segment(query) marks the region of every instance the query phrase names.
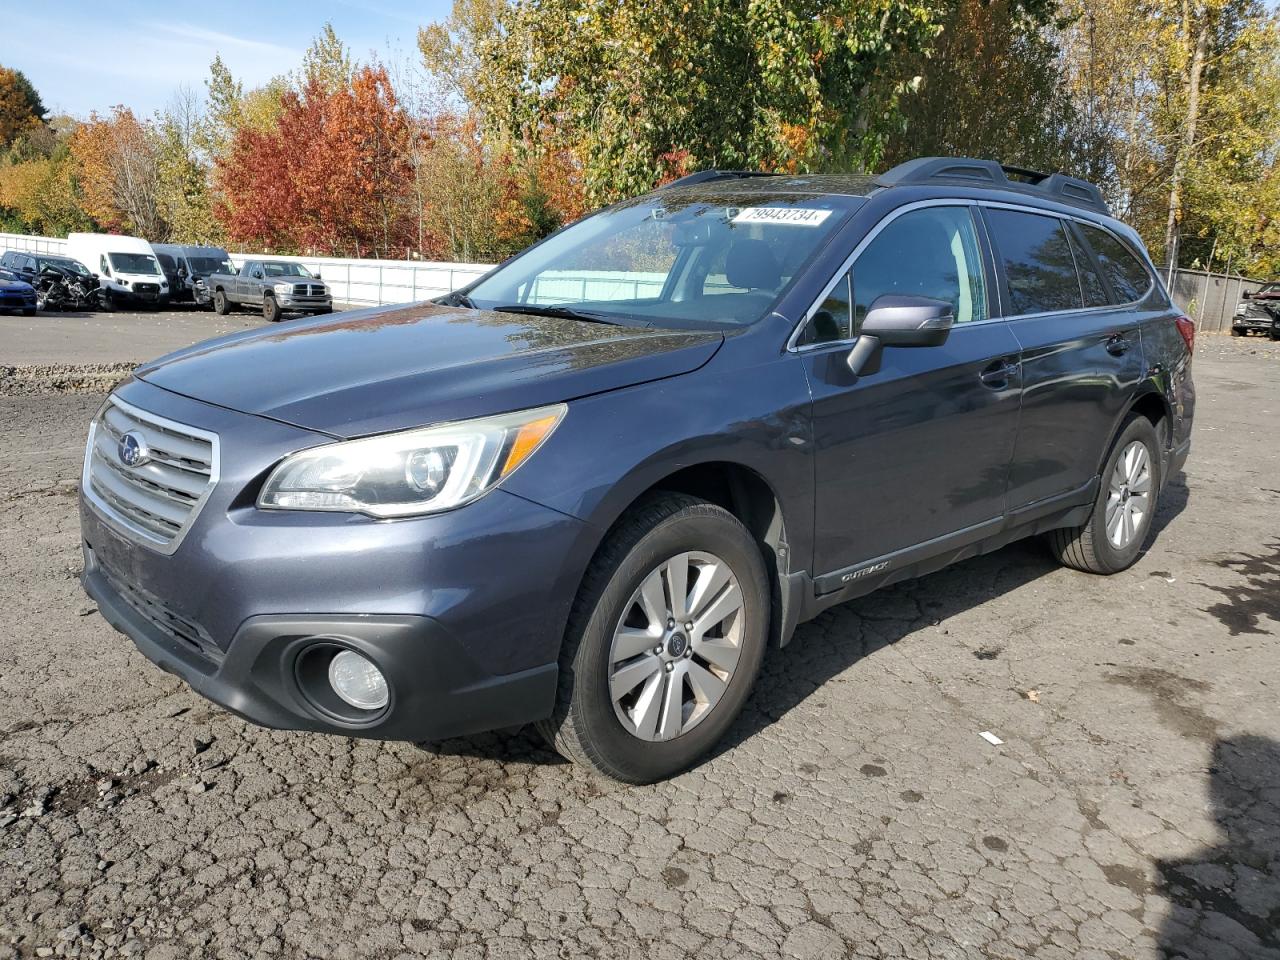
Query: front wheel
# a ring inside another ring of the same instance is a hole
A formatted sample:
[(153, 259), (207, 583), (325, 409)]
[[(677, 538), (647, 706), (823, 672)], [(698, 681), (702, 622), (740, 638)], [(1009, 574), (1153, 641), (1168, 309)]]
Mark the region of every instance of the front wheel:
[(1230, 331), (1230, 336), (1235, 337), (1241, 337), (1246, 335), (1246, 331), (1240, 328), (1232, 327)]
[(1053, 530), (1047, 535), (1050, 546), (1061, 563), (1076, 570), (1099, 574), (1113, 574), (1128, 568), (1135, 562), (1150, 531), (1161, 485), (1161, 463), (1160, 444), (1156, 430), (1146, 417), (1136, 414), (1130, 416), (1113, 447), (1101, 475), (1101, 487), (1089, 520), (1081, 527)]
[(752, 536), (734, 516), (720, 507), (684, 494), (664, 494), (645, 501), (620, 521), (589, 567), (572, 612), (560, 664), (560, 687), (555, 713), (538, 727), (559, 753), (617, 780), (647, 784), (670, 776), (690, 766), (720, 739), (741, 710), (758, 674), (768, 635), (770, 596), (761, 552)]
[(224, 316), (230, 312), (230, 305), (225, 293), (223, 290), (216, 290), (213, 296), (212, 302), (213, 308), (216, 314)]
[(22, 315), (25, 317), (32, 317), (36, 315), (37, 311), (36, 307), (23, 307), (22, 310)]
[(263, 300), (262, 311), (264, 319), (270, 323), (278, 322), (282, 316), (282, 311), (274, 296), (265, 296)]

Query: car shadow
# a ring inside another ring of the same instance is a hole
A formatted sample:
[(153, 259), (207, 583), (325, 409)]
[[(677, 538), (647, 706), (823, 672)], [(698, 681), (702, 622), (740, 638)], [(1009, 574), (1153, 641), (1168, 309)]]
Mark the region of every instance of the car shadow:
[[(829, 609), (813, 620), (799, 626), (791, 642), (784, 648), (770, 650), (743, 713), (701, 763), (727, 752), (772, 725), (837, 676), (864, 659), (925, 627), (945, 627), (946, 621), (992, 599), (1010, 593), (1060, 568), (1041, 539), (1028, 537), (987, 555), (972, 558), (918, 579), (905, 581)], [(417, 745), (427, 753), (529, 763), (562, 762), (558, 754), (546, 747), (531, 726), (514, 733), (496, 733)], [(1182, 473), (1165, 484), (1145, 549), (1149, 549), (1162, 530), (1187, 507), (1191, 496)], [(977, 649), (974, 656), (982, 657), (985, 651)]]

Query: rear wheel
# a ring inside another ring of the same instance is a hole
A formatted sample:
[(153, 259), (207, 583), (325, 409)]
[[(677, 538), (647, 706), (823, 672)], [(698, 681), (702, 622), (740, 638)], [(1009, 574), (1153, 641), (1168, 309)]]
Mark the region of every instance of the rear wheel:
[(263, 300), (262, 312), (265, 320), (270, 323), (278, 322), (282, 316), (282, 312), (280, 307), (274, 296), (266, 295)]
[(1074, 569), (1097, 574), (1112, 574), (1126, 569), (1135, 562), (1150, 531), (1161, 484), (1160, 444), (1156, 430), (1146, 416), (1132, 415), (1121, 431), (1101, 474), (1101, 488), (1089, 520), (1081, 527), (1052, 530), (1047, 536), (1050, 545), (1060, 562)]
[(668, 777), (691, 765), (718, 741), (741, 710), (758, 673), (766, 645), (770, 599), (763, 561), (754, 539), (734, 516), (720, 507), (683, 494), (665, 494), (647, 500), (622, 519), (591, 564), (574, 605), (561, 658), (559, 695), (555, 713), (538, 728), (559, 752), (610, 777), (632, 783), (647, 783)]
[(227, 315), (230, 311), (230, 304), (224, 291), (220, 290), (215, 290), (213, 297), (213, 309), (219, 315)]

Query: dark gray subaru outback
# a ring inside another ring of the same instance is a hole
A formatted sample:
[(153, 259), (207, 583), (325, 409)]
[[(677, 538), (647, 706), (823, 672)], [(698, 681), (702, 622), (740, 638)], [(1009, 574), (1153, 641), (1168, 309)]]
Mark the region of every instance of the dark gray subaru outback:
[(688, 767), (725, 733), (749, 695), (767, 645), (787, 643), (797, 624), (842, 601), (1038, 533), (1067, 566), (1110, 574), (1132, 565), (1148, 535), (1162, 487), (1187, 458), (1194, 400), (1190, 368), (1194, 328), (1172, 304), (1133, 231), (1111, 217), (1093, 185), (972, 160), (925, 157), (876, 178), (705, 172), (585, 218), (440, 301), (308, 319), (213, 340), (143, 366), (106, 401), (91, 425), (81, 488), (85, 587), (104, 615), (151, 659), (217, 703), (258, 724), (375, 738), (430, 740), (534, 722), (564, 755), (625, 781), (648, 782)]

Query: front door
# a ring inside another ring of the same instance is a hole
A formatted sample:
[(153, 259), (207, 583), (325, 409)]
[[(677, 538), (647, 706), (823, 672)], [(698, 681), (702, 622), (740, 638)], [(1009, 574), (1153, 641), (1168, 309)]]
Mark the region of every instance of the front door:
[[(866, 570), (887, 571), (918, 548), (920, 555), (979, 539), (1003, 524), (1009, 467), (1018, 426), (1021, 387), (1017, 340), (1003, 321), (991, 318), (992, 273), (969, 205), (928, 205), (894, 215), (864, 242), (848, 273), (841, 277), (813, 313), (797, 347), (811, 386), (815, 451), (815, 569), (819, 593), (839, 589)], [(888, 347), (856, 378), (845, 361), (868, 307), (883, 294), (909, 294), (945, 300), (954, 305), (956, 324), (944, 345), (930, 347)]]

